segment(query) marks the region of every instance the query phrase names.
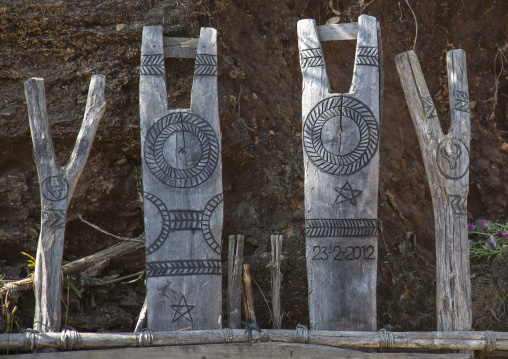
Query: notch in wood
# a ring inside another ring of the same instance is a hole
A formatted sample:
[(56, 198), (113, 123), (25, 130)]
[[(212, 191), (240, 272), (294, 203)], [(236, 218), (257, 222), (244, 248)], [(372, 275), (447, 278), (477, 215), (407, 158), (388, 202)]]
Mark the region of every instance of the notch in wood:
[(164, 45), (164, 57), (185, 58), (196, 58), (199, 38), (191, 38), (169, 37), (164, 37), (163, 41)]

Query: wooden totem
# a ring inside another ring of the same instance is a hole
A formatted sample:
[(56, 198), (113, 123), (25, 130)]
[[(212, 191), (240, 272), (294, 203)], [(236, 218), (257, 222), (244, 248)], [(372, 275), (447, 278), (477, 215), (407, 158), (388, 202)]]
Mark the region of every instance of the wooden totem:
[[(221, 327), (222, 288), (221, 283), (221, 244), (223, 213), (221, 150), (221, 139), (218, 109), (217, 84), (217, 40), (216, 29), (202, 27), (197, 47), (194, 39), (163, 38), (162, 26), (144, 27), (142, 41), (140, 83), (140, 109), (145, 230), (146, 236), (147, 318), (149, 329), (155, 331), (184, 329), (212, 329)], [(195, 66), (190, 108), (168, 110), (164, 57), (195, 57)]]
[(36, 305), (34, 319), (34, 329), (41, 332), (55, 332), (60, 330), (61, 316), (62, 259), (63, 255), (66, 218), (66, 213), (78, 180), (83, 170), (91, 148), (99, 122), (106, 108), (104, 97), (105, 77), (101, 75), (94, 75), (91, 80), (83, 122), (70, 158), (65, 166), (59, 165), (56, 160), (51, 136), (46, 106), (44, 83), (43, 78), (31, 78), (25, 82), (25, 92), (34, 152), (37, 168), (41, 194), (41, 230), (39, 238), (36, 260), (34, 283), (34, 289)]
[(413, 123), (416, 130), (429, 182), (433, 202), (436, 240), (437, 330), (471, 330), (472, 324), (471, 293), (467, 220), (467, 199), (469, 187), (470, 112), (470, 107), (467, 77), (466, 56), (464, 50), (454, 50), (447, 53), (448, 86), (451, 116), (451, 123), (447, 136), (442, 131), (436, 109), (428, 89), (417, 57), (412, 50), (396, 56), (395, 60)]
[[(317, 27), (313, 19), (299, 20), (298, 25), (298, 37), (301, 67), (303, 78), (302, 108), (305, 181), (306, 248), (309, 294), (310, 325), (313, 330), (376, 331), (376, 286), (378, 246), (377, 242), (378, 228), (377, 208), (379, 161), (379, 142), (382, 87), (381, 49), (379, 25), (374, 17), (361, 15), (357, 24), (343, 24)], [(357, 39), (356, 57), (352, 84), (349, 93), (331, 93), (320, 41)]]

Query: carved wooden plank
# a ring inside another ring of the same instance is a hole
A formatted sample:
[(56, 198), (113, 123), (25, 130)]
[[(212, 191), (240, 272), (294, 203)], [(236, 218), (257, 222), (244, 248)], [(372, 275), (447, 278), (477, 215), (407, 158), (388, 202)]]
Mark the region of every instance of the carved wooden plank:
[(282, 320), (281, 307), (281, 299), (280, 294), (282, 275), (281, 271), (282, 249), (283, 235), (271, 235), (271, 261), (270, 265), (272, 281), (272, 301), (273, 323), (273, 329), (280, 329)]
[(437, 112), (425, 82), (417, 57), (412, 50), (398, 55), (395, 60), (405, 95), (421, 148), (433, 201), (436, 243), (437, 297), (436, 301), (438, 330), (470, 330), (472, 325), (470, 272), (469, 265), (469, 250), (467, 232), (467, 198), (469, 187), (470, 112), (465, 51), (461, 50), (454, 50), (447, 53), (448, 82), (451, 113), (451, 123), (448, 134), (444, 135), (439, 122)]
[(307, 265), (309, 288), (310, 329), (337, 330), (376, 330), (376, 296), (378, 219), (377, 214), (379, 159), (378, 149), (380, 125), (381, 71), (381, 55), (379, 26), (374, 17), (363, 15), (359, 17), (356, 57), (352, 84), (349, 93), (337, 94), (331, 93), (317, 27), (313, 19), (299, 20), (298, 25), (298, 36), (301, 66), (303, 77), (302, 107), (305, 178), (306, 238)]
[(231, 235), (229, 239), (228, 266), (228, 327), (232, 329), (239, 328), (241, 327), (241, 309), (242, 287), (242, 268), (244, 241), (244, 235)]
[(34, 288), (36, 303), (34, 319), (34, 329), (42, 332), (59, 331), (61, 323), (61, 284), (62, 272), (61, 268), (64, 245), (65, 226), (67, 210), (78, 180), (83, 170), (91, 148), (99, 122), (105, 110), (106, 104), (104, 97), (105, 76), (99, 75), (94, 75), (91, 80), (84, 117), (75, 145), (69, 160), (65, 166), (59, 165), (56, 160), (49, 125), (46, 106), (44, 83), (43, 78), (31, 78), (25, 82), (25, 88), (30, 126), (41, 194), (41, 229), (38, 245), (34, 281)]
[(197, 38), (186, 38), (168, 37), (164, 37), (163, 41), (164, 43), (164, 57), (189, 58), (196, 58), (199, 39)]
[(357, 21), (352, 23), (344, 23), (338, 24), (324, 25), (318, 26), (318, 35), (320, 41), (327, 41), (350, 40), (356, 40), (358, 35), (358, 25)]
[(190, 109), (168, 109), (165, 76), (163, 35), (161, 26), (144, 27), (142, 45), (140, 85), (140, 110), (146, 244), (147, 286), (147, 321), (149, 330), (176, 330), (184, 328), (201, 329), (219, 328), (221, 324), (221, 244), (223, 211), (221, 155), (221, 138), (218, 113), (216, 29), (202, 27), (197, 50)]

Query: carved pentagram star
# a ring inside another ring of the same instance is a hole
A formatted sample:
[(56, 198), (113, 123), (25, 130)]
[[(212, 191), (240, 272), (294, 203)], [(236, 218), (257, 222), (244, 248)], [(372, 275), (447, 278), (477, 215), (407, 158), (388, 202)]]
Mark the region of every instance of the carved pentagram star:
[(184, 296), (182, 295), (178, 304), (176, 305), (171, 305), (171, 308), (175, 310), (175, 313), (173, 317), (172, 323), (176, 322), (178, 319), (182, 318), (182, 317), (188, 321), (192, 324), (193, 322), (192, 317), (190, 311), (196, 306), (192, 305), (188, 305)]
[(334, 189), (339, 193), (336, 200), (334, 204), (337, 204), (348, 201), (356, 207), (357, 203), (356, 198), (364, 191), (362, 190), (356, 190), (352, 188), (349, 182), (346, 182), (342, 188), (338, 187)]

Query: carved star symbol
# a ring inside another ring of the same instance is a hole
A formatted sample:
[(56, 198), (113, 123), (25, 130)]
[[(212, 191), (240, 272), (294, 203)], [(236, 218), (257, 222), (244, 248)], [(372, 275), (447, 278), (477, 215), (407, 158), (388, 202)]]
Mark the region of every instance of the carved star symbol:
[(346, 182), (342, 188), (336, 187), (335, 190), (339, 193), (336, 200), (334, 204), (337, 204), (348, 201), (355, 206), (357, 205), (356, 197), (357, 197), (364, 191), (362, 190), (356, 190), (352, 188), (349, 182)]
[(175, 313), (173, 317), (172, 323), (176, 322), (178, 319), (182, 318), (182, 317), (188, 321), (192, 324), (193, 322), (192, 317), (190, 311), (196, 306), (192, 305), (188, 305), (184, 296), (182, 295), (178, 304), (176, 305), (171, 305), (171, 308), (175, 310)]

